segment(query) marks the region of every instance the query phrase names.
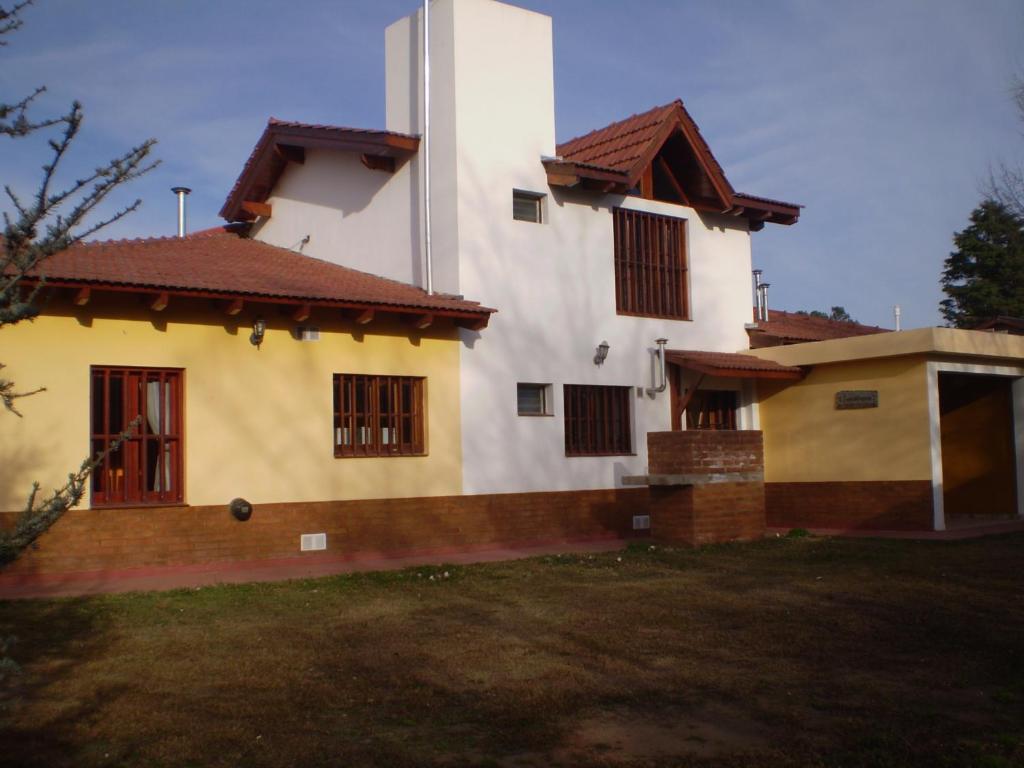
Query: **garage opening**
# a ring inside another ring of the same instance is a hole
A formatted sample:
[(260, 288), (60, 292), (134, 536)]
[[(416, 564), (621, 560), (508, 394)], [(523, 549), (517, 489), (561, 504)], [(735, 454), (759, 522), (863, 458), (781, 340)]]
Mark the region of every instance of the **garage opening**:
[(938, 378), (944, 503), (947, 526), (954, 526), (957, 521), (1013, 518), (1016, 514), (1017, 497), (1013, 421), (1012, 378), (958, 373), (940, 373)]

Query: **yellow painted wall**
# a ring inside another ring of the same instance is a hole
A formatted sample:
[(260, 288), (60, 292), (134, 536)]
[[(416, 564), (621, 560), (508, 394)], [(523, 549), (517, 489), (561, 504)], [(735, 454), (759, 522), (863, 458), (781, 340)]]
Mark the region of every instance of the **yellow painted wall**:
[[(54, 301), (37, 320), (0, 330), (0, 361), (8, 366), (2, 373), (24, 389), (46, 386), (46, 392), (18, 401), (23, 418), (0, 412), (0, 510), (19, 509), (34, 478), (48, 488), (61, 483), (89, 452), (89, 374), (91, 365), (185, 368), (185, 502), (193, 505), (226, 504), (237, 495), (257, 503), (461, 494), (459, 359), (457, 332), (447, 320), (421, 333), (384, 319), (359, 328), (324, 310), (304, 323), (322, 328), (319, 342), (299, 342), (290, 335), (294, 323), (272, 306), (258, 309), (269, 325), (261, 350), (248, 342), (255, 309), (231, 318), (216, 312), (208, 301), (176, 301), (160, 314), (142, 308), (135, 298), (126, 297), (76, 308)], [(426, 376), (428, 456), (384, 458), (334, 458), (332, 438), (332, 376), (335, 372)]]
[[(767, 382), (759, 383), (761, 427), (764, 433), (766, 482), (797, 482), (895, 480), (929, 480), (931, 476), (929, 420), (927, 397), (926, 363), (923, 357), (855, 361), (815, 366), (804, 380), (791, 384)], [(839, 390), (878, 390), (880, 407), (860, 410), (836, 410), (835, 395)]]

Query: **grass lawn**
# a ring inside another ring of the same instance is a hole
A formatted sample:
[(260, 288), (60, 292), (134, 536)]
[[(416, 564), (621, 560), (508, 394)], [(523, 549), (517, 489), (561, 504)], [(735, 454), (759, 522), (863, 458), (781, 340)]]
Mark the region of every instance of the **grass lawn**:
[(0, 682), (0, 766), (363, 766), (577, 766), (1024, 766), (1024, 535), (959, 542), (918, 542), (793, 538), (689, 551), (635, 546), (622, 553), (562, 556), (468, 567), (426, 568), (302, 581), (77, 599), (0, 602), (0, 636), (18, 636), (9, 652), (22, 668)]

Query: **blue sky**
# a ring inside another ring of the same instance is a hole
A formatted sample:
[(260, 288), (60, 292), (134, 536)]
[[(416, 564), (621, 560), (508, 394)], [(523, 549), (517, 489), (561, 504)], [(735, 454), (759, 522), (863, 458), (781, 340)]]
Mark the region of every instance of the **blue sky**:
[[(1024, 4), (1016, 0), (804, 0), (701, 2), (582, 0), (521, 0), (518, 4), (554, 18), (557, 134), (560, 141), (677, 97), (684, 100), (736, 189), (806, 205), (795, 227), (769, 226), (753, 236), (754, 264), (764, 269), (776, 308), (809, 309), (843, 305), (860, 321), (891, 326), (893, 303), (903, 306), (904, 327), (938, 324), (939, 277), (954, 231), (964, 228), (989, 168), (1000, 161), (1024, 162), (1024, 127), (1013, 110), (1008, 91), (1014, 72), (1024, 74)], [(173, 234), (176, 219), (171, 185), (191, 185), (190, 228), (219, 224), (217, 212), (268, 117), (363, 127), (384, 127), (383, 28), (418, 7), (416, 0), (244, 0), (38, 0), (25, 14), (25, 26), (0, 53), (0, 93), (8, 100), (41, 83), (50, 88), (35, 110), (41, 116), (79, 98), (86, 108), (86, 126), (68, 168), (69, 177), (147, 137), (156, 137), (162, 166), (124, 191), (119, 203), (142, 197), (143, 209), (104, 232), (107, 238)], [(0, 181), (30, 195), (45, 155), (38, 142), (0, 143)]]

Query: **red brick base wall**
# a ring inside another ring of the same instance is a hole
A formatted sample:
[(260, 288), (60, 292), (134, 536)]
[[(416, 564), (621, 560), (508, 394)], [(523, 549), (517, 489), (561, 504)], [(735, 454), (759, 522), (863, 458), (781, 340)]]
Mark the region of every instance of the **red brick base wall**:
[(632, 535), (632, 515), (647, 513), (646, 488), (584, 491), (255, 505), (251, 519), (243, 523), (234, 519), (226, 506), (139, 508), (71, 511), (6, 570), (13, 574), (56, 573), (293, 557), (299, 555), (299, 536), (304, 533), (327, 533), (328, 554), (393, 555), (422, 552), (624, 537)]
[(714, 543), (762, 538), (765, 531), (765, 509), (763, 483), (723, 483), (698, 486), (650, 486), (651, 536), (661, 541), (699, 546)]
[(879, 530), (933, 530), (932, 487), (930, 481), (857, 481), (842, 482), (766, 483), (765, 490), (768, 526), (784, 528), (868, 529)]

